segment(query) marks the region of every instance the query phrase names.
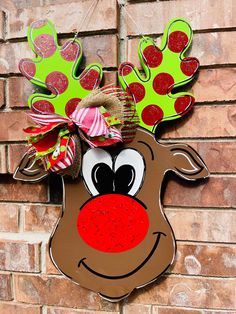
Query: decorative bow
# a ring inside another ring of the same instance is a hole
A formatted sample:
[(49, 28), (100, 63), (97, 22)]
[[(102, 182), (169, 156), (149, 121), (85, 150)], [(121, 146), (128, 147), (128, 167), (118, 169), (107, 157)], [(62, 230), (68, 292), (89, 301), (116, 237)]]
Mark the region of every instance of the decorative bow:
[[(61, 116), (56, 114), (40, 114), (32, 112), (28, 114), (38, 126), (30, 127), (23, 130), (31, 136), (28, 139), (30, 147), (30, 152), (34, 155), (36, 159), (41, 159), (45, 168), (49, 171), (54, 172), (58, 172), (62, 174), (69, 174), (76, 178), (80, 168), (81, 151), (79, 138), (86, 142), (91, 147), (109, 146), (116, 143), (133, 139), (136, 127), (137, 116), (135, 116), (136, 122), (133, 121), (134, 115), (132, 104), (128, 109), (127, 101), (121, 111), (120, 106), (122, 104), (121, 100), (116, 97), (100, 92), (95, 91), (94, 95), (78, 105), (74, 112), (67, 118)], [(94, 98), (97, 102), (102, 93), (104, 106), (94, 106)], [(119, 102), (119, 111), (117, 106), (117, 99)], [(126, 134), (122, 134), (122, 128)], [(77, 160), (77, 166), (73, 166)], [(110, 112), (104, 107), (106, 105)], [(109, 101), (114, 97), (113, 102)]]

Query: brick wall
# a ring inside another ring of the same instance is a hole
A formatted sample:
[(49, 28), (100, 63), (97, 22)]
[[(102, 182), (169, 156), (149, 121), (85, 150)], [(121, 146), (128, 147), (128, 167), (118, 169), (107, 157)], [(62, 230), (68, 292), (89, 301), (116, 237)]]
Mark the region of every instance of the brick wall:
[[(167, 185), (164, 197), (165, 210), (177, 237), (178, 251), (176, 262), (166, 279), (138, 291), (121, 304), (112, 304), (102, 300), (94, 293), (75, 285), (60, 275), (51, 263), (47, 251), (47, 242), (60, 211), (60, 205), (52, 203), (58, 199), (52, 180), (36, 184), (21, 183), (13, 180), (11, 175), (24, 150), (24, 136), (22, 129), (28, 123), (24, 112), (27, 108), (27, 97), (35, 89), (28, 81), (20, 76), (17, 64), (21, 58), (33, 56), (26, 42), (26, 26), (34, 20), (46, 17), (54, 20), (61, 41), (72, 36), (72, 30), (78, 26), (91, 2), (90, 0), (2, 0), (0, 6), (0, 174), (0, 314), (59, 314), (94, 313), (98, 314), (111, 313), (140, 314), (211, 314), (236, 313), (235, 279), (236, 273), (236, 195), (236, 148), (235, 144), (236, 128), (236, 78), (235, 74), (236, 50), (236, 2), (232, 0), (218, 0), (120, 1), (138, 24), (143, 33), (159, 39), (166, 23), (173, 17), (184, 17), (190, 22), (194, 30), (194, 41), (190, 54), (199, 58), (201, 65), (198, 80), (188, 89), (194, 92), (197, 102), (193, 111), (186, 119), (172, 126), (166, 126), (162, 133), (164, 142), (176, 141), (189, 143), (198, 150), (210, 169), (212, 175), (208, 181), (189, 185), (172, 177)], [(115, 82), (118, 63), (127, 59), (132, 62), (138, 64), (136, 49), (139, 36), (137, 29), (131, 21), (125, 18), (125, 9), (119, 10), (115, 0), (100, 0), (88, 23), (82, 26), (80, 35), (84, 48), (86, 63), (97, 61), (103, 64), (105, 71), (105, 83)]]

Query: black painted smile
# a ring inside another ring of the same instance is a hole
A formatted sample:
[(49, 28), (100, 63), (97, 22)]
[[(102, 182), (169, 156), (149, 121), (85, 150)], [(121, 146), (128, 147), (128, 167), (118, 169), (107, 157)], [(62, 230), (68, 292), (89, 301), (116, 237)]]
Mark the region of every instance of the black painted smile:
[(156, 235), (157, 233), (157, 237), (153, 247), (149, 254), (145, 259), (140, 265), (130, 272), (126, 274), (117, 276), (110, 276), (99, 273), (89, 267), (85, 262), (86, 258), (83, 258), (79, 261), (78, 266), (79, 267), (82, 265), (90, 272), (100, 277), (108, 279), (113, 279), (111, 280), (118, 279), (122, 279), (129, 276), (133, 275), (135, 273), (145, 265), (152, 256), (154, 253), (159, 243), (161, 235), (167, 236), (165, 235), (167, 234), (160, 232), (155, 232), (152, 234)]

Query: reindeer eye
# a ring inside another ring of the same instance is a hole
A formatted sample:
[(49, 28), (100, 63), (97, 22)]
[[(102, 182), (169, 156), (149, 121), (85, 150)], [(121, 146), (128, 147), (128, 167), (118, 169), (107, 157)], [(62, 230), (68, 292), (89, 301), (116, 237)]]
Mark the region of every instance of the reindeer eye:
[(107, 193), (112, 190), (113, 185), (112, 168), (112, 159), (109, 153), (99, 148), (93, 148), (86, 152), (83, 158), (82, 167), (82, 175), (85, 183), (90, 193), (94, 196), (100, 193)]
[(135, 177), (135, 169), (130, 165), (123, 165), (119, 167), (115, 173), (114, 188), (116, 193), (124, 194), (128, 194), (130, 190), (133, 185)]
[(123, 149), (117, 157), (115, 161), (114, 171), (115, 171), (115, 192), (125, 193), (129, 194), (133, 196), (137, 194), (142, 185), (144, 177), (145, 169), (145, 164), (143, 156), (140, 153), (133, 149)]
[(112, 193), (113, 191), (113, 184), (114, 174), (111, 168), (107, 164), (103, 163), (98, 163), (93, 167), (92, 172), (91, 174), (93, 183), (99, 194)]

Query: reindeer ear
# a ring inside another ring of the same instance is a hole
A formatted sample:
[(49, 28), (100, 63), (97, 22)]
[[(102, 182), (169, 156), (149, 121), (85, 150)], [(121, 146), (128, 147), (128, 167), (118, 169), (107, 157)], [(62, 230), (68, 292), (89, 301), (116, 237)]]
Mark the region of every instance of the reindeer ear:
[(192, 180), (196, 180), (201, 178), (205, 178), (209, 176), (209, 172), (204, 162), (195, 150), (189, 146), (185, 144), (174, 144), (169, 147), (171, 162), (171, 169), (179, 176), (185, 178), (183, 179)]
[(39, 164), (39, 161), (34, 158), (30, 158), (28, 153), (26, 153), (23, 157), (21, 161), (15, 171), (13, 178), (17, 180), (26, 181), (36, 182), (41, 180), (47, 176), (48, 176), (48, 172)]

